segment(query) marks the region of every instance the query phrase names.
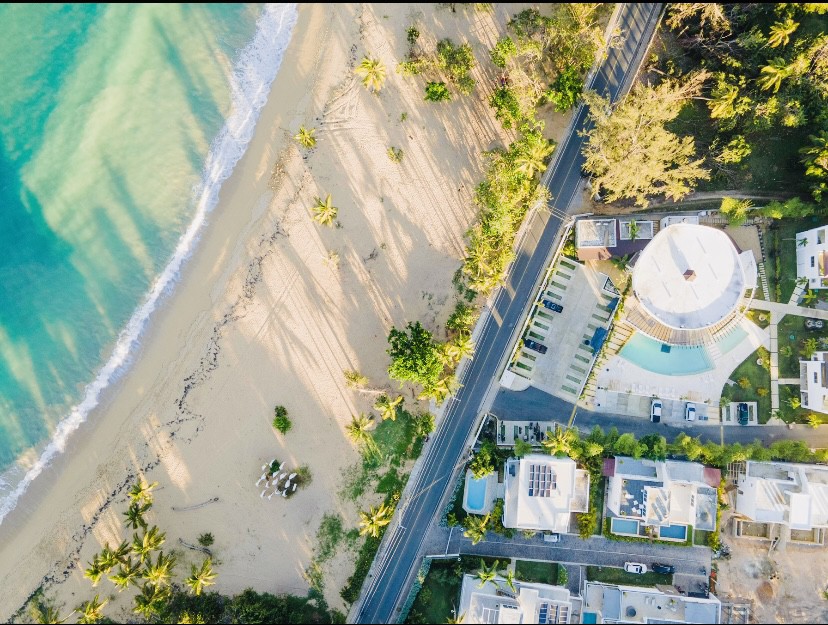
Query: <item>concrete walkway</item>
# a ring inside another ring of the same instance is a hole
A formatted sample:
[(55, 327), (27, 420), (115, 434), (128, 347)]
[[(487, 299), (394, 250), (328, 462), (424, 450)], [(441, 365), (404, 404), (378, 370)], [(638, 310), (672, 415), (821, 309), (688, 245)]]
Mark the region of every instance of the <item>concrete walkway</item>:
[(778, 345), (778, 321), (782, 318), (779, 314), (770, 310), (770, 324), (769, 328), (770, 344), (769, 350), (770, 354), (771, 401), (771, 412), (774, 417), (779, 408), (779, 385), (778, 374), (779, 370)]

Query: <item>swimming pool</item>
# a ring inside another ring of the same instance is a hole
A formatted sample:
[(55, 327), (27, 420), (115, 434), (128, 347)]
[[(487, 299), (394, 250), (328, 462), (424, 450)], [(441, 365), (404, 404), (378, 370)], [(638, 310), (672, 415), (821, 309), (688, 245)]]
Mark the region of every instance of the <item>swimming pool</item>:
[(715, 369), (704, 346), (687, 347), (679, 346), (667, 346), (637, 331), (629, 339), (619, 353), (621, 357), (641, 368), (651, 372), (665, 375), (680, 376), (703, 373)]
[(748, 336), (747, 331), (740, 326), (738, 326), (716, 343), (722, 353), (727, 353), (737, 346), (743, 340)]
[(466, 483), (465, 500), (467, 509), (471, 511), (483, 511), (485, 504), (485, 500), (488, 478), (476, 479), (469, 477)]
[(593, 612), (585, 612), (582, 614), (582, 618), (581, 622), (585, 624), (593, 624), (597, 623), (597, 613)]
[(618, 518), (614, 516), (611, 520), (611, 532), (615, 534), (630, 535), (634, 536), (638, 535), (639, 527), (639, 522), (634, 520)]
[(671, 525), (659, 527), (659, 537), (669, 539), (680, 540), (684, 541), (687, 537), (687, 526), (683, 525)]

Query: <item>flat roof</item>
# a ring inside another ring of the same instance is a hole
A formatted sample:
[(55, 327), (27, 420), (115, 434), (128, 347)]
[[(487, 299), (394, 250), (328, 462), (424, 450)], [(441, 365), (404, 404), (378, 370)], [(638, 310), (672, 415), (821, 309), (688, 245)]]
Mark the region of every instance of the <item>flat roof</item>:
[(577, 247), (615, 247), (617, 243), (617, 223), (616, 219), (581, 219), (576, 222), (576, 241)]
[(645, 311), (663, 324), (676, 329), (699, 329), (711, 326), (725, 319), (739, 304), (746, 286), (744, 271), (735, 245), (723, 231), (703, 225), (681, 223), (667, 226), (658, 233), (641, 253), (633, 270), (632, 283), (634, 292)]

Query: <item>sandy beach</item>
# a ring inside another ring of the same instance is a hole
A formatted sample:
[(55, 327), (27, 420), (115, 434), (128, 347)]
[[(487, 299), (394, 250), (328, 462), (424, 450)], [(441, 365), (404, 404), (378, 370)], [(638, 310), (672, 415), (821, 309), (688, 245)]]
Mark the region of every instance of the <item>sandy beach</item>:
[[(203, 531), (215, 535), (217, 591), (232, 594), (249, 587), (261, 591), (305, 594), (309, 586), (303, 574), (313, 555), (315, 535), (323, 514), (336, 511), (354, 528), (359, 510), (339, 496), (343, 473), (360, 458), (343, 431), (352, 414), (370, 411), (373, 398), (345, 388), (343, 369), (358, 369), (376, 386), (388, 386), (386, 340), (390, 328), (417, 319), (439, 336), (455, 301), (451, 278), (464, 256), (464, 234), (475, 218), (473, 192), (483, 173), (481, 152), (510, 140), (486, 104), (497, 74), (486, 52), (502, 34), (515, 5), (496, 7), (492, 13), (408, 5), (301, 5), (294, 35), (247, 152), (222, 190), (219, 204), (174, 293), (155, 314), (134, 364), (70, 441), (68, 450), (40, 477), (0, 527), (0, 584), (4, 590), (0, 620), (6, 621), (39, 586), (67, 613), (96, 592), (115, 593), (108, 580), (93, 591), (82, 570), (104, 543), (116, 544), (132, 534), (121, 523), (128, 488), (139, 474), (160, 484), (148, 520), (167, 531), (167, 545), (180, 551), (178, 578), (201, 556), (179, 546), (179, 538), (193, 544)], [(423, 101), (423, 79), (405, 78), (393, 71), (408, 50), (404, 31), (416, 20), (427, 43), (446, 37), (470, 43), (478, 60), (475, 94), (438, 105)], [(275, 457), (291, 466), (309, 465), (313, 482), (291, 499), (261, 499), (255, 485), (263, 464)], [(338, 591), (353, 571), (353, 553), (342, 552), (325, 567), (325, 593), (331, 607), (344, 608)], [(366, 53), (382, 59), (389, 71), (380, 95), (368, 93), (352, 71)], [(310, 220), (309, 206), (330, 192), (339, 212), (339, 228), (323, 228)], [(105, 612), (115, 620), (127, 618), (134, 589), (117, 596)], [(270, 425), (276, 404), (287, 407), (294, 429), (281, 436)], [(308, 153), (291, 139), (301, 125), (316, 129), (317, 146)], [(547, 119), (547, 136), (559, 134), (567, 118)], [(402, 163), (389, 160), (388, 147), (403, 149)], [(188, 511), (173, 511), (215, 499), (219, 501)]]

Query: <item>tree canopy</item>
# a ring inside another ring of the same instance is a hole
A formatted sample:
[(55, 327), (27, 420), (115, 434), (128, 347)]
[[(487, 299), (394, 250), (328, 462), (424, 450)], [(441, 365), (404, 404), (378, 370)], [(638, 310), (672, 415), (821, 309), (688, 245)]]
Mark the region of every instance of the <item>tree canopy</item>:
[(405, 330), (391, 329), (388, 338), (389, 347), (387, 351), (392, 361), (388, 371), (390, 378), (400, 381), (406, 381), (422, 385), (425, 389), (435, 386), (440, 379), (444, 366), (439, 357), (437, 344), (434, 340), (431, 332), (427, 331), (418, 320), (417, 322), (409, 322)]

